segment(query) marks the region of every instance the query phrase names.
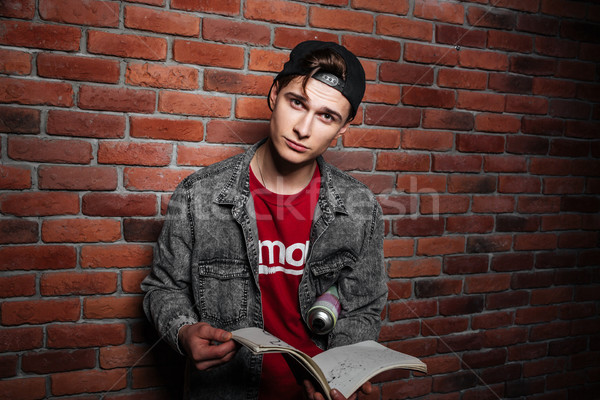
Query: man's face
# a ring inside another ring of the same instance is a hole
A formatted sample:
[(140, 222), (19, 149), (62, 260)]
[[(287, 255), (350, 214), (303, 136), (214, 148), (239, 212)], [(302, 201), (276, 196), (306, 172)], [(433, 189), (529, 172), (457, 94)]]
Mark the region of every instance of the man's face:
[(351, 107), (347, 99), (337, 90), (315, 79), (309, 79), (304, 93), (302, 89), (302, 78), (298, 77), (281, 89), (273, 88), (270, 99), (273, 106), (273, 112), (270, 123), (270, 138), (279, 157), (292, 164), (305, 164), (313, 161), (320, 155), (326, 151), (332, 140), (342, 135), (347, 129), (350, 122), (347, 122)]

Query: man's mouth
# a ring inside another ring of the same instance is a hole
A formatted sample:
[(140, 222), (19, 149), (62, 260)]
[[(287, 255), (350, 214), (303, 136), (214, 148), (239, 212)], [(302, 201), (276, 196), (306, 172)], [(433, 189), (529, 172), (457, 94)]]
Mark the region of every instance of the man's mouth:
[(305, 152), (309, 150), (307, 147), (290, 139), (284, 138), (288, 147), (298, 152)]

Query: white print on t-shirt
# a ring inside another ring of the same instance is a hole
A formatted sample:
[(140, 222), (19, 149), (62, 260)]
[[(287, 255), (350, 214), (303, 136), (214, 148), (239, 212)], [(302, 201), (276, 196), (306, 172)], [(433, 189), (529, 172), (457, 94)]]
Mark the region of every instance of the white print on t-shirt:
[[(266, 240), (262, 241), (259, 241), (259, 274), (273, 274), (277, 272), (281, 272), (292, 275), (302, 275), (303, 269), (284, 268), (285, 266), (300, 267), (304, 266), (309, 246), (309, 241), (302, 243), (296, 243), (286, 247), (281, 241), (275, 241)], [(263, 264), (263, 248), (268, 249), (268, 264)], [(278, 251), (278, 257), (276, 262), (275, 253), (276, 248)], [(298, 256), (299, 251), (299, 256), (294, 257), (295, 252)]]

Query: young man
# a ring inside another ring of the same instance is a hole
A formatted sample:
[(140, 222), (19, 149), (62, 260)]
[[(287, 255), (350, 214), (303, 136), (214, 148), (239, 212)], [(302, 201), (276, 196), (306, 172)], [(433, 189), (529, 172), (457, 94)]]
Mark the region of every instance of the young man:
[[(386, 276), (383, 263), (383, 226), (381, 208), (370, 191), (356, 180), (323, 161), (321, 156), (332, 142), (345, 133), (360, 104), (365, 88), (364, 72), (357, 58), (345, 48), (330, 42), (308, 41), (295, 47), (283, 69), (275, 79), (267, 100), (272, 111), (268, 138), (242, 154), (198, 171), (184, 180), (173, 194), (156, 250), (152, 272), (143, 283), (145, 312), (168, 343), (191, 360), (185, 393), (192, 399), (321, 399), (308, 380), (299, 384), (281, 355), (256, 356), (234, 344), (229, 331), (250, 326), (260, 327), (312, 356), (324, 349), (378, 337), (381, 311), (387, 296)], [(316, 335), (307, 327), (307, 312), (317, 297), (334, 285), (338, 288), (341, 311), (334, 329), (326, 335)], [(344, 398), (336, 391), (332, 392), (335, 399)]]

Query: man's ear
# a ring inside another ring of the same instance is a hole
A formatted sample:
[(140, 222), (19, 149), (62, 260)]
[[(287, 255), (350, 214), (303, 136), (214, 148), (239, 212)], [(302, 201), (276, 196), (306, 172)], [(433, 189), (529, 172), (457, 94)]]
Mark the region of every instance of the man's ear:
[(279, 89), (279, 84), (276, 82), (274, 82), (270, 89), (268, 96), (268, 104), (270, 109), (273, 110), (278, 93)]
[(340, 129), (337, 133), (334, 139), (337, 139), (347, 132), (348, 129), (351, 123), (351, 121), (347, 121)]

